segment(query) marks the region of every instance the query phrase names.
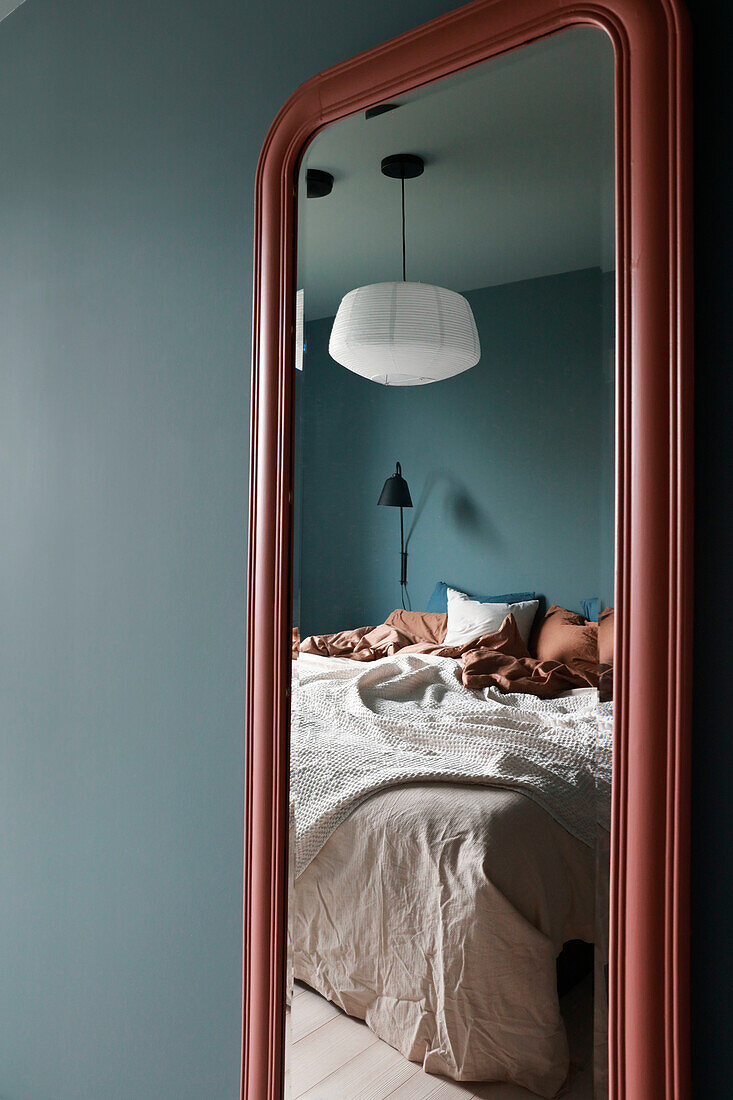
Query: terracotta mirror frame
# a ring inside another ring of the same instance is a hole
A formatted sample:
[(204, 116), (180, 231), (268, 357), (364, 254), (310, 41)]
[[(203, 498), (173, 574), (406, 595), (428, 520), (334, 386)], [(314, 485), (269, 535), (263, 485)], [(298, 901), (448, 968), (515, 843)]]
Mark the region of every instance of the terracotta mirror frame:
[(253, 365), (247, 656), (244, 923), (244, 1002), (242, 1096), (250, 1100), (278, 1100), (282, 1095), (287, 881), (290, 633), (291, 617), (293, 378), (297, 176), (303, 151), (316, 132), (335, 120), (570, 26), (595, 24), (612, 38), (616, 69), (616, 345), (617, 349), (615, 734), (610, 917), (610, 1092), (613, 1100), (681, 1100), (689, 1095), (688, 879), (692, 524), (692, 384), (691, 55), (689, 21), (678, 0), (478, 0), (312, 78), (289, 99), (274, 121), (263, 147), (256, 178)]

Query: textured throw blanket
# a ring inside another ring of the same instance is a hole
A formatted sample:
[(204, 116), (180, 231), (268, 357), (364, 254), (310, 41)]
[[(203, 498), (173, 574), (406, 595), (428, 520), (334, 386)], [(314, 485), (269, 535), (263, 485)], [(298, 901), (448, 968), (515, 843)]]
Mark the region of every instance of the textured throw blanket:
[(588, 845), (594, 844), (599, 810), (609, 803), (611, 772), (611, 739), (600, 731), (599, 720), (603, 709), (596, 692), (557, 700), (542, 700), (526, 694), (505, 694), (493, 686), (479, 691), (468, 690), (461, 681), (461, 666), (457, 660), (433, 655), (399, 653), (364, 666), (350, 662), (297, 660), (290, 779), (296, 826), (296, 877), (306, 868), (341, 822), (363, 801), (378, 790), (410, 782), (443, 780), (513, 788), (534, 799), (571, 833)]

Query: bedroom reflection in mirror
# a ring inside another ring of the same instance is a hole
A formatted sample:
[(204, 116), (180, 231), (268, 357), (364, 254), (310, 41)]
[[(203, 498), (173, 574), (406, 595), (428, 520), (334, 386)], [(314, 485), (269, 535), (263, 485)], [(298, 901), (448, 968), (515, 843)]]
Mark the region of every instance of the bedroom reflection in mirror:
[(568, 30), (330, 125), (307, 146), (299, 177), (291, 757), (286, 1091), (291, 1100), (566, 1097), (607, 1097), (608, 893), (614, 614), (614, 74), (612, 45), (602, 31), (589, 27)]

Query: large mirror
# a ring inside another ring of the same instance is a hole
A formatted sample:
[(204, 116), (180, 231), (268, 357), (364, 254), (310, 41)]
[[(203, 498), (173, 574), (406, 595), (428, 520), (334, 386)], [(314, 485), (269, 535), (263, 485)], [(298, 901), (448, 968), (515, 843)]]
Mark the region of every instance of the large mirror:
[(611, 39), (601, 29), (576, 26), (334, 123), (315, 136), (302, 162), (299, 178), (295, 373), (293, 628), (286, 1046), (286, 1091), (291, 1100), (393, 1100), (607, 1096), (609, 841), (613, 708), (615, 412), (614, 54)]

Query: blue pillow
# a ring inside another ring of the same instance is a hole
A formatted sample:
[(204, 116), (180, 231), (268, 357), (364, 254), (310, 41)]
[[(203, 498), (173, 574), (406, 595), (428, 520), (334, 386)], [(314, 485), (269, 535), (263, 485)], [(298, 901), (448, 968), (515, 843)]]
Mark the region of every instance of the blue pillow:
[(596, 597), (596, 598), (585, 599), (581, 601), (584, 616), (587, 621), (594, 622), (598, 622), (600, 610), (600, 599)]
[[(471, 595), (472, 599), (482, 603), (514, 603), (535, 599), (535, 592), (519, 592), (488, 596)], [(427, 612), (447, 613), (447, 587), (456, 587), (440, 580), (436, 585), (427, 607)]]

